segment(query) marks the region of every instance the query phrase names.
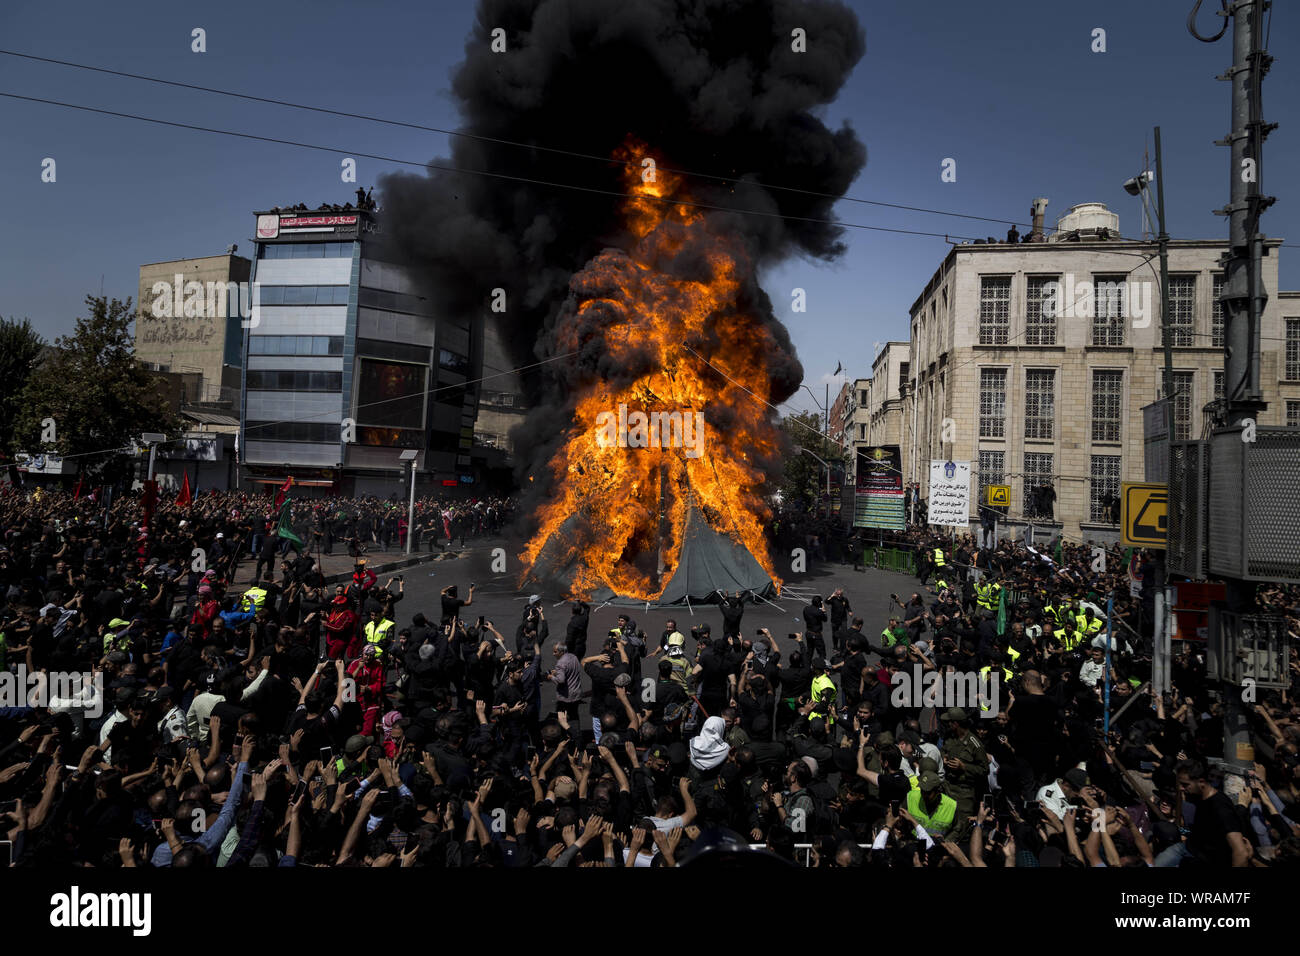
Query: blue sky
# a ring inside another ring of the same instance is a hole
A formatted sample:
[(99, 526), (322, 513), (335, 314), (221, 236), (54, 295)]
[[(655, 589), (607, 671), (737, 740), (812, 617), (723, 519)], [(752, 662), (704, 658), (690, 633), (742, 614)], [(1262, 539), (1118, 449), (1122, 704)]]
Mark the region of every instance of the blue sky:
[[(993, 5), (956, 1), (851, 4), (866, 29), (867, 53), (824, 119), (833, 127), (848, 121), (868, 147), (868, 161), (850, 196), (1026, 222), (1032, 197), (1049, 197), (1048, 224), (1076, 202), (1102, 201), (1118, 212), (1125, 236), (1140, 232), (1139, 202), (1123, 193), (1122, 182), (1139, 171), (1153, 125), (1162, 125), (1170, 235), (1183, 239), (1226, 236), (1226, 222), (1211, 212), (1228, 198), (1228, 151), (1212, 144), (1229, 130), (1228, 84), (1213, 79), (1231, 63), (1230, 36), (1212, 45), (1195, 41), (1183, 26), (1191, 0), (1009, 0)], [(222, 253), (232, 241), (250, 253), (254, 209), (292, 203), (345, 202), (355, 187), (339, 181), (340, 155), (147, 124), (0, 97), (0, 173), (7, 184), (8, 227), (0, 236), (0, 315), (29, 318), (47, 338), (70, 331), (87, 293), (134, 298), (142, 263)], [(73, 0), (7, 0), (0, 12), (0, 48), (439, 127), (458, 125), (448, 83), (474, 19), (472, 2), (229, 2), (213, 5)], [(907, 309), (949, 248), (943, 239), (850, 229), (848, 255), (831, 267), (794, 259), (763, 279), (791, 333), (817, 396), (840, 360), (850, 375), (869, 375), (874, 343), (907, 338)], [(444, 136), (187, 91), (0, 55), (0, 91), (420, 161), (447, 154)], [(1277, 60), (1264, 84), (1265, 119), (1281, 124), (1265, 144), (1264, 189), (1279, 200), (1264, 216), (1265, 232), (1300, 243), (1300, 195), (1293, 173), (1300, 133), (1297, 29), (1288, 4), (1277, 4), (1268, 47)], [(971, 237), (1004, 236), (1004, 225), (841, 202), (837, 217), (855, 223)], [(1300, 251), (1282, 249), (1281, 286), (1300, 289)], [(358, 183), (371, 185), (394, 165), (358, 159)], [(790, 315), (791, 289), (806, 290), (807, 312)], [(57, 162), (57, 182), (41, 183), (41, 163), (48, 156)], [(207, 53), (191, 53), (191, 29), (206, 30)], [(957, 182), (940, 182), (941, 161), (957, 160)], [(1106, 53), (1092, 53), (1092, 30), (1106, 30)], [(1220, 25), (1205, 3), (1200, 20), (1203, 34)], [(813, 407), (805, 392), (792, 407)]]

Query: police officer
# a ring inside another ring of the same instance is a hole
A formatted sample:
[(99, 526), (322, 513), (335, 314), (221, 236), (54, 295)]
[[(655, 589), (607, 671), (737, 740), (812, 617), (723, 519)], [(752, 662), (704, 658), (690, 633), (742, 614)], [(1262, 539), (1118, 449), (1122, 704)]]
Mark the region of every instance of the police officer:
[(976, 804), (986, 786), (989, 767), (989, 758), (981, 742), (971, 730), (969, 716), (963, 708), (953, 707), (941, 713), (940, 718), (948, 727), (942, 750), (948, 794), (956, 801), (956, 821), (952, 838), (958, 842), (965, 838), (969, 829), (969, 818), (974, 815)]
[(951, 796), (943, 793), (941, 780), (936, 773), (927, 770), (918, 775), (917, 786), (908, 791), (906, 802), (907, 811), (935, 840), (953, 839), (952, 834), (965, 828), (968, 824), (961, 816), (962, 812), (959, 803)]
[(364, 636), (366, 644), (375, 647), (376, 657), (382, 657), (384, 650), (384, 646), (393, 635), (391, 629), (395, 626), (393, 621), (382, 617), (382, 611), (373, 608), (370, 613), (370, 621), (365, 625)]

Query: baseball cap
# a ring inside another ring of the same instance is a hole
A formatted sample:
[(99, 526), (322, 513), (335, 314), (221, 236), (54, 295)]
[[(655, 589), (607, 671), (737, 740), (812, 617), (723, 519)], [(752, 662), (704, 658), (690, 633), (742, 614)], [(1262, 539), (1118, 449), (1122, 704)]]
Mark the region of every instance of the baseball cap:
[(369, 737), (357, 734), (349, 737), (345, 744), (344, 752), (348, 754), (354, 754), (359, 753), (371, 745), (371, 740)]
[(1066, 772), (1062, 779), (1071, 786), (1078, 791), (1088, 785), (1088, 779), (1086, 773), (1078, 768), (1074, 768)]
[(931, 792), (940, 788), (941, 784), (941, 780), (935, 771), (925, 771), (920, 774), (919, 781), (919, 789), (925, 792)]
[(969, 719), (966, 710), (960, 707), (955, 707), (945, 710), (940, 716), (940, 720), (951, 721), (965, 721)]

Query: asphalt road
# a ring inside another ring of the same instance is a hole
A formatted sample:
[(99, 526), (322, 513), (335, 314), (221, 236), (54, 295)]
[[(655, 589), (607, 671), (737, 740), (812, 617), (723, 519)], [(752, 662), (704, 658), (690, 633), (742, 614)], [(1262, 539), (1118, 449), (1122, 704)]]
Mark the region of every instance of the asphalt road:
[[(455, 583), (463, 599), (471, 583), (477, 584), (472, 606), (463, 613), (466, 622), (474, 622), (480, 614), (493, 622), (513, 650), (515, 632), (531, 594), (540, 593), (544, 614), (550, 626), (550, 638), (543, 650), (543, 669), (549, 669), (555, 659), (549, 644), (563, 637), (570, 614), (568, 599), (557, 590), (519, 588), (518, 542), (503, 540), (470, 541), (461, 558), (422, 564), (403, 571), (406, 597), (398, 605), (396, 625), (406, 628), (417, 611), (436, 622), (441, 614), (440, 591)], [(825, 598), (842, 586), (855, 614), (864, 618), (864, 632), (875, 641), (891, 615), (891, 591), (906, 600), (920, 586), (914, 575), (874, 570), (855, 571), (852, 566), (808, 561), (807, 571), (789, 574), (779, 596), (746, 605), (740, 632), (749, 637), (760, 627), (768, 627), (788, 653), (787, 633), (804, 631), (802, 611), (813, 593)], [(617, 615), (627, 611), (654, 646), (670, 618), (687, 638), (686, 652), (693, 655), (695, 648), (688, 632), (694, 624), (709, 623), (715, 635), (721, 633), (723, 618), (715, 606), (647, 607), (644, 603), (634, 606), (593, 605), (588, 635), (588, 654), (596, 653), (606, 632), (617, 624)], [(543, 715), (554, 710), (554, 688), (548, 683), (543, 686)], [(501, 573), (492, 570), (494, 548), (504, 548), (507, 572)], [(392, 575), (380, 574), (381, 585)], [(825, 638), (830, 652), (829, 624)]]

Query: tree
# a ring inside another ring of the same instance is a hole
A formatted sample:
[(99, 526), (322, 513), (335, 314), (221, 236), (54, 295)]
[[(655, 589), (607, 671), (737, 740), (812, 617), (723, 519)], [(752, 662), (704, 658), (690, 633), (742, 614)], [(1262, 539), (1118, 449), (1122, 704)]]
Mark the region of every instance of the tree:
[[(181, 423), (171, 411), (158, 381), (136, 361), (130, 327), (134, 317), (131, 299), (109, 301), (104, 297), (86, 296), (89, 318), (77, 318), (74, 334), (57, 338), (54, 353), (30, 375), (20, 396), (14, 431), (15, 449), (34, 453), (41, 451), (82, 458), (81, 465), (94, 472), (146, 431), (178, 434)], [(53, 441), (48, 441), (48, 420), (53, 419)]]
[(790, 444), (790, 453), (785, 461), (784, 474), (780, 484), (783, 499), (789, 507), (813, 510), (826, 492), (826, 468), (818, 458), (834, 467), (841, 463), (843, 451), (822, 435), (822, 418), (818, 414), (809, 412), (790, 415), (781, 420), (781, 426)]
[(14, 431), (14, 422), (20, 407), (20, 395), (33, 371), (45, 345), (44, 339), (35, 331), (29, 320), (6, 319), (0, 318), (0, 450), (11, 450)]

